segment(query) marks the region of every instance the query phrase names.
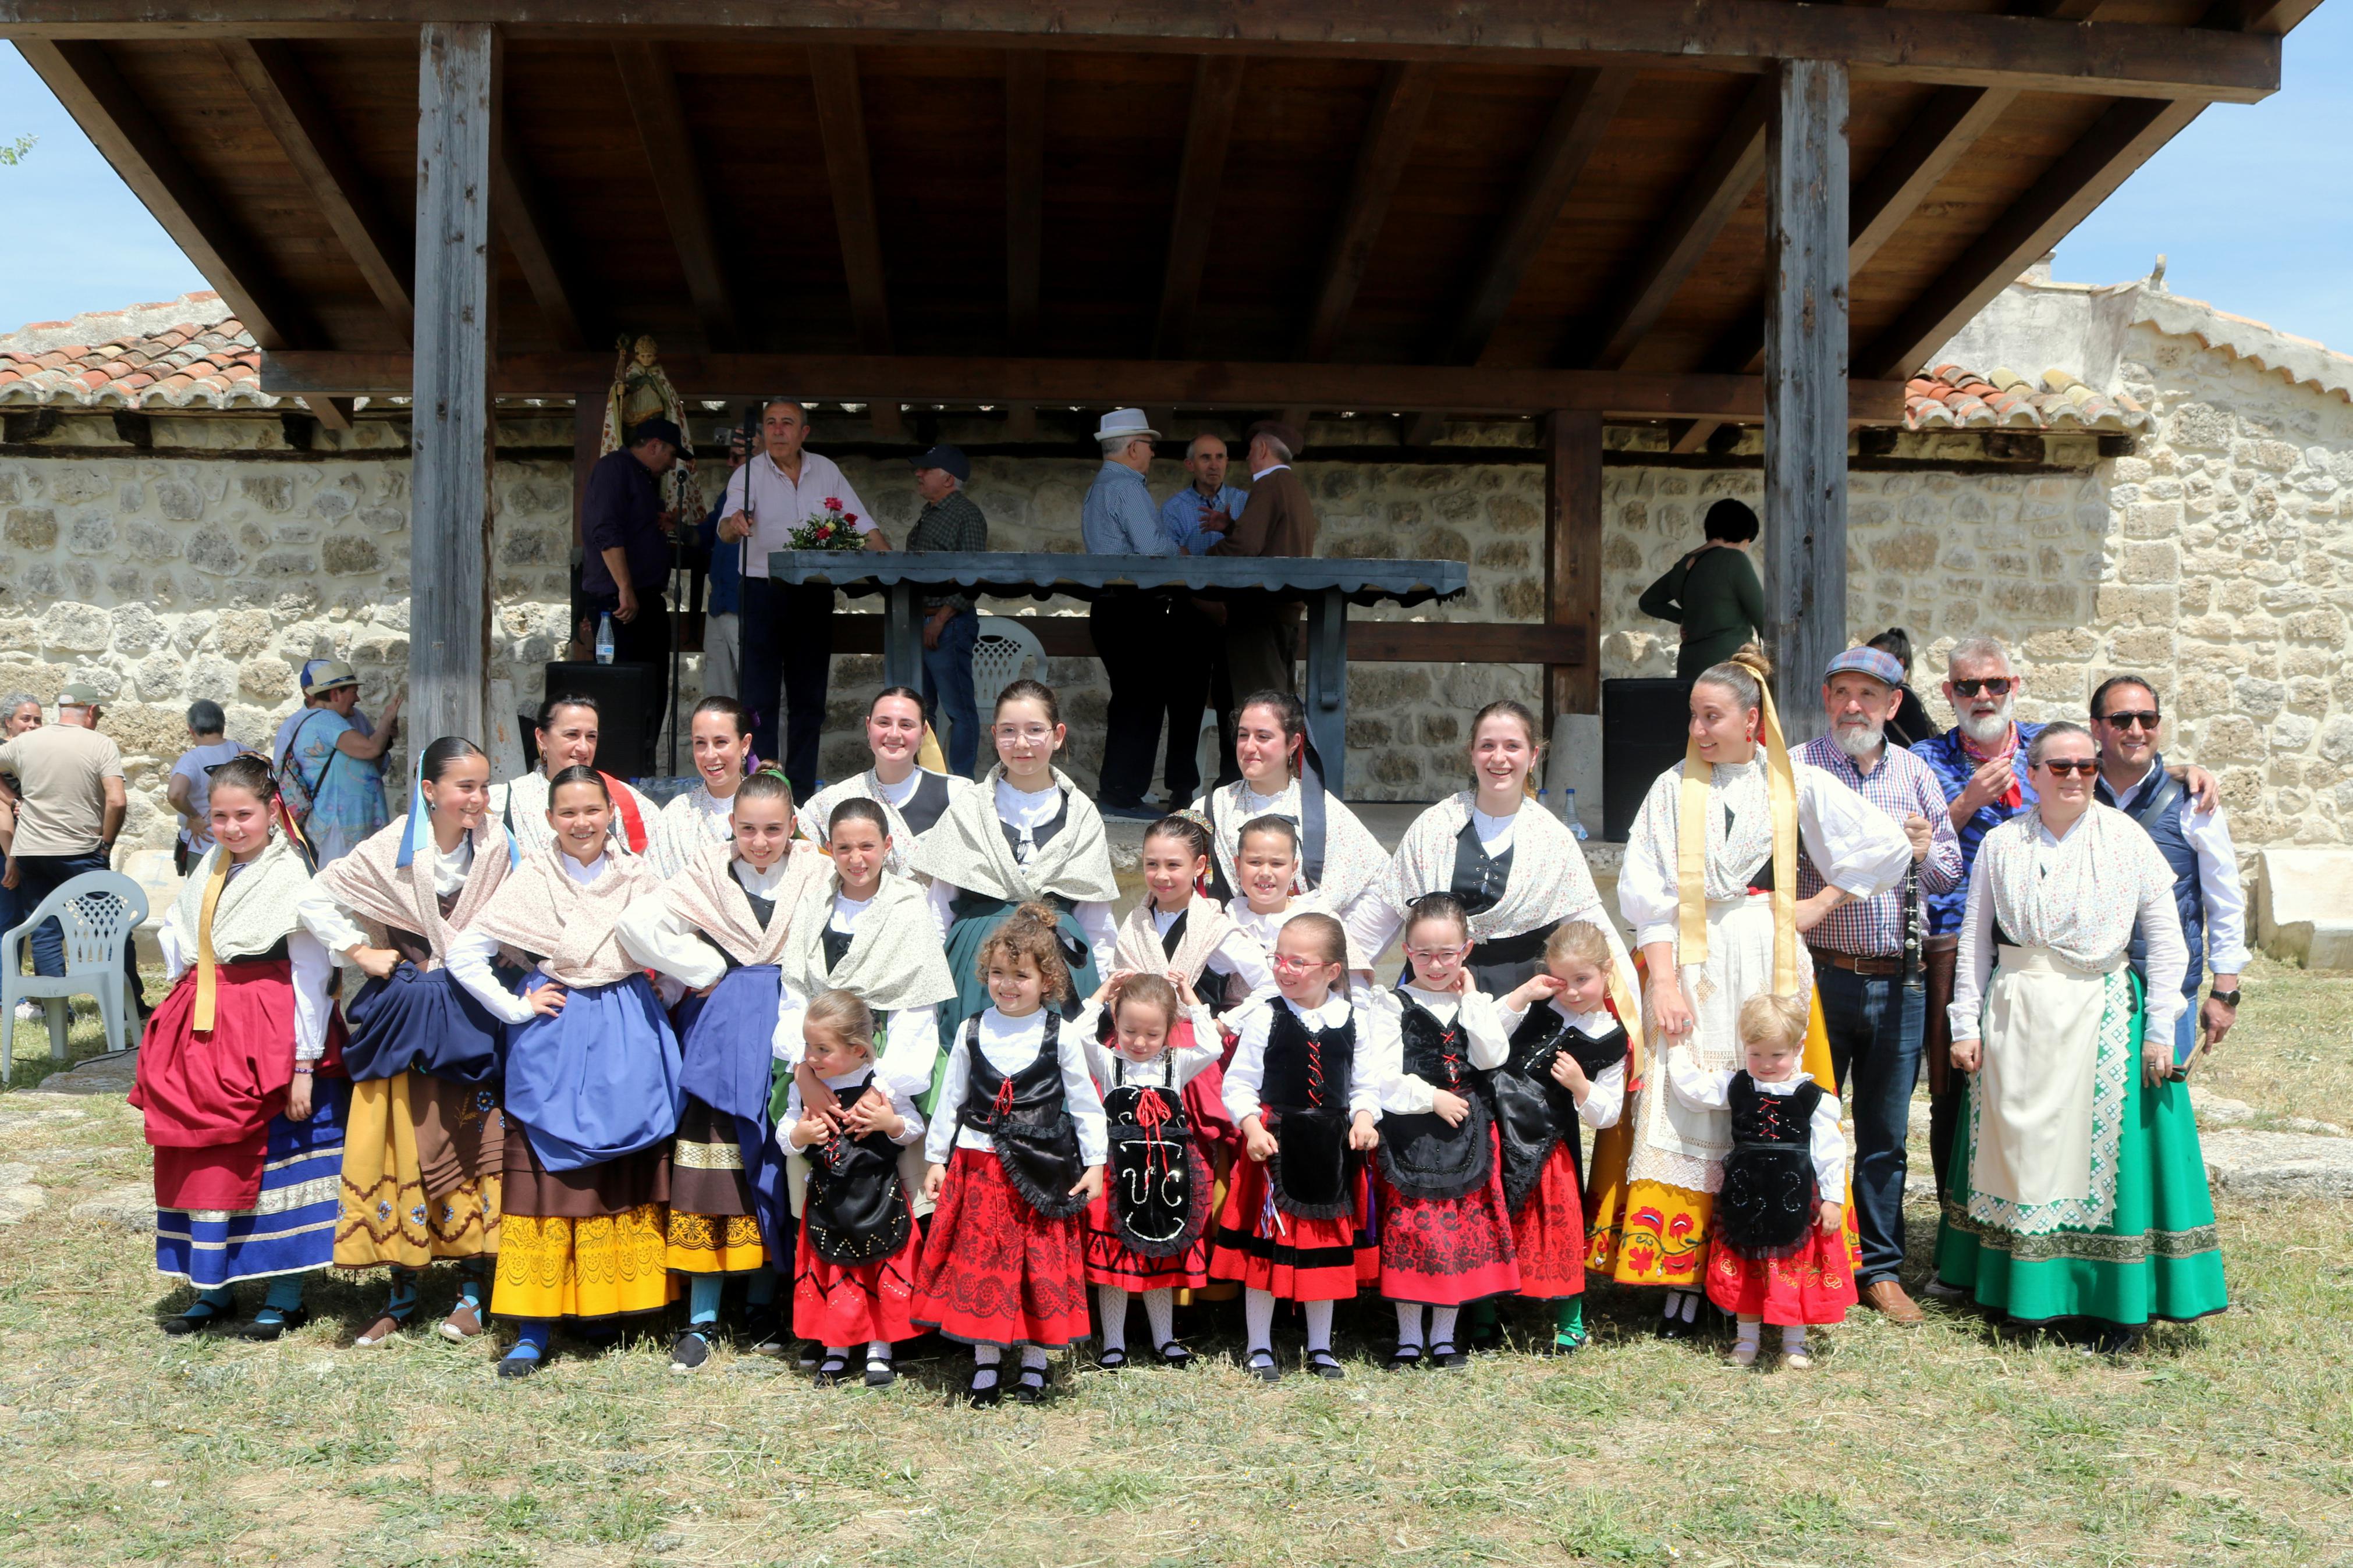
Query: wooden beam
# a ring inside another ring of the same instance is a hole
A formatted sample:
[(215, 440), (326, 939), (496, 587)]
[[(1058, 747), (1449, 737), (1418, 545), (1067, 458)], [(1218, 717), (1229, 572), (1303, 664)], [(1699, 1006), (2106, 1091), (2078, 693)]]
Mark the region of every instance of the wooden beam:
[[(1546, 536), (1545, 586), (1547, 624), (1552, 629), (1575, 631), (1586, 647), (1597, 647), (1600, 637), (1603, 511), (1602, 496), (1603, 458), (1601, 417), (1592, 411), (1556, 411), (1546, 417), (1544, 434), (1546, 462)], [(1555, 718), (1563, 713), (1598, 714), (1601, 710), (1599, 661), (1546, 666), (1545, 735), (1553, 733)]]
[(1650, 331), (1735, 212), (1746, 202), (1764, 171), (1767, 125), (1777, 89), (1768, 78), (1750, 89), (1724, 128), (1709, 155), (1685, 184), (1634, 271), (1612, 292), (1617, 302), (1596, 333), (1588, 362), (1597, 368), (1619, 369)]
[(215, 45), (349, 257), (380, 303), (401, 342), (410, 342), (414, 311), (408, 279), (414, 258), (412, 237), (399, 230), (382, 209), (343, 135), (311, 83), (290, 45), (280, 39), (224, 38)]
[[(1351, 662), (1460, 663), (1525, 663), (1568, 669), (1599, 670), (1592, 651), (1599, 642), (1582, 626), (1519, 623), (1375, 620), (1351, 617), (1347, 631), (1347, 654)], [(1019, 616), (1020, 626), (1036, 635), (1049, 658), (1097, 657), (1088, 617), (1082, 616)], [(878, 614), (839, 614), (831, 618), (834, 654), (876, 654), (882, 651), (883, 616)]]
[(1129, 0), (965, 0), (955, 5), (877, 5), (874, 0), (0, 0), (0, 36), (120, 39), (216, 35), (353, 38), (409, 37), (420, 23), (460, 10), (521, 38), (628, 40), (650, 35), (724, 42), (758, 34), (788, 41), (934, 45), (1588, 66), (1614, 58), (1647, 68), (1763, 74), (1784, 58), (1841, 59), (1862, 75), (1960, 85), (2009, 85), (2026, 90), (2257, 101), (2279, 88), (2278, 39), (2255, 34), (2132, 23), (2072, 23), (1922, 8), (1790, 5), (1782, 0), (1686, 0), (1680, 4), (1593, 0), (1493, 0), (1436, 6), (1424, 0), (1352, 0), (1346, 6), (1237, 0), (1141, 6)]
[(319, 341), (314, 321), (265, 264), (259, 252), (181, 154), (176, 139), (162, 129), (141, 99), (120, 76), (100, 43), (18, 38), (17, 48), (118, 174), (265, 350)]
[(616, 43), (612, 50), (624, 90), (708, 349), (718, 353), (742, 346), (742, 321), (726, 279), (706, 190), (677, 85), (663, 46), (656, 42)]
[[(1012, 402), (1103, 407), (1132, 404), (1246, 410), (1289, 407), (1374, 410), (1458, 409), (1472, 414), (1510, 415), (1588, 408), (1619, 418), (1712, 418), (1754, 424), (1764, 418), (1765, 389), (1760, 378), (1731, 375), (1525, 368), (1172, 361), (1104, 361), (953, 356), (703, 355), (664, 353), (664, 371), (691, 398), (749, 397), (785, 385), (825, 400), (992, 405)], [(262, 388), (280, 395), (396, 395), (409, 385), (409, 356), (395, 353), (274, 352), (262, 354)], [(611, 374), (609, 355), (588, 353), (501, 354), (494, 373), (495, 390), (503, 397), (600, 395)], [(1901, 382), (1855, 382), (1845, 420), (1889, 424), (1901, 417)]]
[(501, 135), (499, 158), (492, 170), (493, 227), (512, 251), (559, 350), (578, 351), (587, 347), (586, 314), (563, 264), (557, 260), (558, 232), (521, 152), (511, 137)]
[(416, 229), (417, 340), (411, 393), (409, 701), (416, 734), (481, 736), (488, 705), (491, 637), (490, 558), (495, 426), (491, 389), (492, 307), (491, 174), (497, 158), (500, 48), (497, 29), (485, 22), (432, 23), (421, 28)]
[(1341, 211), (1322, 269), (1321, 280), (1296, 356), (1305, 360), (1328, 360), (1364, 278), (1395, 192), (1433, 97), (1436, 68), (1426, 64), (1397, 62), (1384, 68)]
[[(1574, 187), (1633, 85), (1636, 73), (1628, 68), (1574, 71), (1526, 166), (1504, 221), (1486, 250), (1477, 276), (1464, 294), (1462, 306), (1437, 355), (1441, 363), (1469, 364), (1477, 363), (1500, 325), (1530, 266), (1558, 223)], [(1437, 436), (1444, 415), (1432, 411), (1410, 423), (1406, 437), (1409, 445), (1425, 446)]]
[(2215, 0), (2199, 24), (2200, 27), (2275, 36), (2287, 34), (2317, 6), (2321, 0)]
[(2111, 104), (2080, 140), (2066, 152), (1855, 360), (1860, 372), (1868, 375), (1900, 376), (1914, 369), (2112, 193), (2126, 178), (2195, 118), (2204, 105), (2195, 100), (2123, 100)]
[(1974, 145), (2016, 101), (2018, 93), (2006, 89), (1946, 88), (1935, 93), (1852, 192), (1850, 204), (1849, 273), (1851, 277), (1862, 269)]
[[(810, 47), (808, 56), (820, 134), (852, 316), (862, 352), (874, 355), (892, 353), (892, 337), (856, 51), (849, 45), (823, 44)], [(906, 439), (905, 421), (896, 400), (871, 403), (868, 412), (877, 440), (896, 441)]]
[(354, 409), (353, 400), (349, 399), (322, 396), (303, 400), (305, 406), (322, 426), (341, 432), (349, 431), (353, 426)]
[(1767, 176), (1768, 287), (1763, 509), (1767, 634), (1775, 657), (1782, 729), (1792, 743), (1821, 732), (1823, 715), (1810, 695), (1831, 658), (1846, 646), (1847, 437), (1837, 414), (1846, 405), (1849, 325), (1847, 253), (1850, 234), (1846, 68), (1831, 61), (1785, 61), (1778, 76)]
[(1153, 358), (1178, 358), (1186, 353), (1212, 235), (1212, 225), (1237, 109), (1245, 60), (1237, 55), (1203, 55), (1197, 65), (1153, 343)]

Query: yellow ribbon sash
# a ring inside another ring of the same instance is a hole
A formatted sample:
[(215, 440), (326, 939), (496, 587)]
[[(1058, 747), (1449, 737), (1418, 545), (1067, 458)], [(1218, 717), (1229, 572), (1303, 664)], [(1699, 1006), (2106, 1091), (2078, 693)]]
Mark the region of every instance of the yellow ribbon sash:
[(215, 1028), (218, 966), (213, 945), (212, 932), (216, 907), (226, 885), (230, 858), (225, 851), (216, 852), (215, 867), (206, 882), (200, 909), (197, 935), (197, 984), (191, 1028), (196, 1032), (208, 1033)]
[[(1794, 774), (1771, 694), (1761, 688), (1761, 741), (1766, 752), (1772, 840), (1775, 994), (1795, 997), (1799, 991), (1795, 913), (1798, 840), (1798, 816)], [(1714, 766), (1701, 757), (1695, 742), (1689, 742), (1678, 800), (1678, 965), (1704, 963), (1708, 950), (1705, 901), (1706, 813)]]

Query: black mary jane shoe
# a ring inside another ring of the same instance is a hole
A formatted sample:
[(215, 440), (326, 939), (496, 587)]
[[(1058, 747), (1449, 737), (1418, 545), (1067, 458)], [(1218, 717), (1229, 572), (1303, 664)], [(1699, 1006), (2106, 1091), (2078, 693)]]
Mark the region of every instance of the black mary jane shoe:
[(970, 1407), (976, 1409), (992, 1409), (1001, 1405), (1004, 1396), (1004, 1385), (1001, 1373), (993, 1367), (987, 1370), (991, 1379), (985, 1387), (979, 1384), (983, 1372), (976, 1371), (966, 1391), (966, 1398)]
[(1096, 1368), (1106, 1373), (1116, 1373), (1127, 1366), (1129, 1359), (1128, 1354), (1124, 1349), (1114, 1348), (1103, 1350), (1096, 1358)]
[(1050, 1385), (1043, 1370), (1025, 1369), (1016, 1382), (1013, 1388), (1013, 1396), (1018, 1404), (1029, 1406), (1036, 1406), (1045, 1402)]
[(1155, 1353), (1161, 1366), (1174, 1370), (1182, 1370), (1191, 1365), (1197, 1358), (1195, 1352), (1179, 1342), (1173, 1340), (1155, 1348)]
[(847, 1355), (839, 1355), (828, 1352), (821, 1359), (814, 1375), (815, 1385), (818, 1387), (834, 1387), (843, 1382), (849, 1373), (849, 1359)]
[(205, 1303), (197, 1303), (188, 1310), (165, 1320), (161, 1324), (162, 1331), (166, 1336), (182, 1337), (204, 1333), (226, 1327), (234, 1321), (232, 1312), (216, 1310)]
[(714, 1330), (702, 1326), (693, 1326), (681, 1331), (674, 1337), (670, 1348), (670, 1371), (682, 1375), (696, 1372), (708, 1363), (710, 1352), (710, 1339)]
[(1431, 1346), (1429, 1354), (1430, 1365), (1440, 1370), (1455, 1371), (1463, 1370), (1469, 1365), (1470, 1356), (1468, 1352), (1453, 1344), (1441, 1342)]
[(258, 1318), (237, 1330), (240, 1339), (256, 1342), (272, 1342), (281, 1338), (285, 1333), (301, 1329), (310, 1321), (311, 1314), (306, 1308), (297, 1308), (291, 1310), (278, 1314), (273, 1321)]
[(1425, 1353), (1422, 1347), (1400, 1345), (1395, 1349), (1384, 1365), (1386, 1370), (1393, 1373), (1418, 1369), (1424, 1364)]
[(1305, 1369), (1313, 1375), (1328, 1380), (1340, 1380), (1345, 1377), (1345, 1369), (1335, 1355), (1327, 1350), (1309, 1351), (1306, 1357)]
[(1698, 1337), (1698, 1327), (1695, 1321), (1677, 1317), (1662, 1317), (1654, 1331), (1659, 1339), (1670, 1341), (1686, 1341)]
[(894, 1384), (897, 1376), (892, 1358), (870, 1356), (864, 1362), (863, 1386), (871, 1389), (889, 1387)]
[(1243, 1368), (1249, 1375), (1263, 1383), (1275, 1384), (1281, 1380), (1282, 1373), (1270, 1350), (1257, 1349), (1247, 1352)]
[(533, 1375), (544, 1368), (546, 1358), (543, 1352), (536, 1356), (521, 1356), (510, 1353), (501, 1357), (497, 1363), (497, 1376), (502, 1379), (522, 1379)]

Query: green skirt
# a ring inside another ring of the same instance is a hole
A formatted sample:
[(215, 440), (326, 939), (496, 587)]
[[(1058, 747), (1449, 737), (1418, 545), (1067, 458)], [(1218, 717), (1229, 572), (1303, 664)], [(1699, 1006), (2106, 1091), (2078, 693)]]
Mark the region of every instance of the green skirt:
[[(951, 921), (944, 946), (946, 962), (957, 990), (955, 997), (936, 1005), (942, 1050), (934, 1065), (932, 1089), (917, 1101), (919, 1110), (931, 1117), (945, 1071), (947, 1053), (963, 1024), (992, 1005), (978, 959), (985, 941), (1017, 906), (1010, 901), (966, 890), (960, 891), (951, 906)], [(1058, 928), (1067, 957), (1072, 952), (1083, 956), (1069, 965), (1071, 991), (1059, 1009), (1066, 1019), (1074, 1016), (1101, 983), (1095, 956), (1068, 900), (1046, 899), (1059, 910)]]
[[(2183, 1083), (2147, 1086), (2139, 1064), (2146, 1013), (2135, 981), (2129, 1030), (2116, 1033), (2130, 1054), (2117, 1124), (2114, 1209), (2108, 1224), (2096, 1229), (2064, 1227), (2039, 1234), (2020, 1234), (1972, 1215), (1969, 1203), (1976, 1106), (1964, 1112), (1952, 1156), (1936, 1254), (1937, 1279), (1968, 1293), (1980, 1306), (2024, 1322), (2085, 1317), (2124, 1326), (2196, 1320), (2225, 1310), (2228, 1298), (2211, 1194), (2192, 1110)], [(1973, 1101), (1979, 1089), (1973, 1078), (1968, 1091)]]

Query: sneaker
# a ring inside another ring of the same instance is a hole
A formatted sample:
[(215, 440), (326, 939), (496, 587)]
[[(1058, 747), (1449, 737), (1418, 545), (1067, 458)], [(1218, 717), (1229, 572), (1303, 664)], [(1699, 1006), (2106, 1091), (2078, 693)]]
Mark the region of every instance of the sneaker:
[(690, 1328), (678, 1334), (671, 1344), (670, 1372), (681, 1374), (691, 1373), (705, 1364), (710, 1355), (709, 1342), (704, 1331)]

